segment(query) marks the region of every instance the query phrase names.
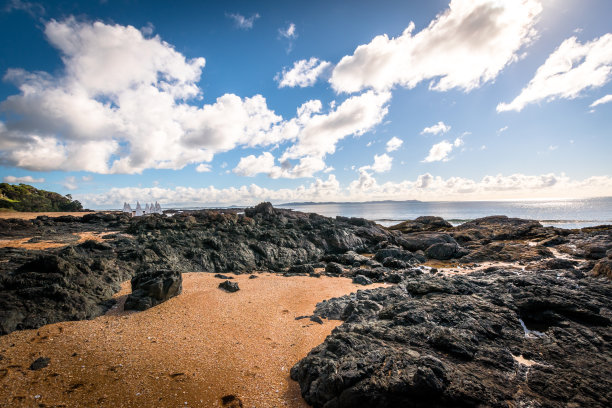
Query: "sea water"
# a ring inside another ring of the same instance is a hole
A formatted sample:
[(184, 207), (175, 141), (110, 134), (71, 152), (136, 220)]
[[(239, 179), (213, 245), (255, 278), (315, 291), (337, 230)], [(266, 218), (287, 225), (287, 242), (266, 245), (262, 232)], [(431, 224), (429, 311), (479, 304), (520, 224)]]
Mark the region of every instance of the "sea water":
[(439, 216), (456, 225), (474, 219), (492, 215), (503, 215), (520, 218), (537, 220), (546, 226), (553, 226), (563, 228), (578, 228), (606, 224), (612, 224), (612, 197), (599, 198), (563, 200), (484, 201), (457, 202), (453, 201), (443, 202), (395, 201), (356, 203), (329, 203), (315, 204), (309, 203), (303, 204), (295, 203), (277, 206), (304, 212), (314, 212), (325, 216), (334, 217), (339, 215), (349, 217), (360, 217), (372, 220), (384, 226), (394, 225), (402, 221), (428, 215)]

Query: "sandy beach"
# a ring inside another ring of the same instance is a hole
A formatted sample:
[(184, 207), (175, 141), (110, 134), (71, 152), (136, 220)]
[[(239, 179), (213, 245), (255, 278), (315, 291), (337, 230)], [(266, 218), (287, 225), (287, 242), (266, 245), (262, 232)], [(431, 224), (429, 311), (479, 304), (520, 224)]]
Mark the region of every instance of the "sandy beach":
[(12, 218), (23, 219), (34, 219), (39, 216), (57, 217), (62, 216), (70, 215), (71, 216), (81, 217), (86, 214), (94, 213), (96, 212), (28, 212), (6, 211), (0, 211), (0, 219), (8, 219)]
[[(297, 316), (311, 315), (317, 302), (364, 288), (345, 278), (286, 277), (261, 273), (256, 280), (246, 275), (234, 276), (242, 289), (235, 293), (228, 293), (217, 288), (221, 280), (208, 273), (185, 273), (183, 277), (183, 294), (145, 312), (123, 312), (122, 305), (131, 288), (127, 281), (118, 295), (119, 303), (105, 315), (91, 321), (67, 322), (48, 325), (36, 330), (18, 331), (0, 338), (0, 406), (133, 407), (143, 406), (174, 407), (206, 407), (223, 406), (222, 397), (232, 395), (239, 397), (245, 407), (307, 407), (301, 397), (298, 384), (288, 378), (291, 367), (324, 339), (340, 321), (325, 321), (322, 325), (306, 319), (295, 320)], [(39, 357), (51, 358), (48, 367), (35, 371), (29, 369), (30, 364)]]

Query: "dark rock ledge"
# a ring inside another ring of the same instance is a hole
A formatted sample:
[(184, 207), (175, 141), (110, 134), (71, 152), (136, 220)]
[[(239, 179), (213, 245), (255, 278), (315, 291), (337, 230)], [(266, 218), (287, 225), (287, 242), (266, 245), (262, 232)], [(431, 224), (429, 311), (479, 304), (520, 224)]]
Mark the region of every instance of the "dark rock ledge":
[(608, 407), (612, 401), (612, 283), (606, 279), (588, 278), (577, 280), (571, 271), (521, 272), (500, 270), (442, 277), (415, 271), (396, 287), (360, 291), (353, 295), (332, 299), (318, 305), (314, 315), (346, 321), (291, 369), (291, 377), (300, 383), (303, 397), (315, 407), (451, 407), (474, 406), (513, 407), (558, 407), (575, 406)]

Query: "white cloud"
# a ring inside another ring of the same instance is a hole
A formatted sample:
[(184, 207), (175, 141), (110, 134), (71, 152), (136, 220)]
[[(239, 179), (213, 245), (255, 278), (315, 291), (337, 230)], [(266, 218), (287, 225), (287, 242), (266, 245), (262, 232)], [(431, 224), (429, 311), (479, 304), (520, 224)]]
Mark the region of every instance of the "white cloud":
[(23, 11), (27, 13), (32, 17), (36, 17), (41, 16), (45, 14), (45, 9), (42, 5), (38, 3), (25, 1), (21, 0), (11, 0), (6, 3), (4, 10), (6, 12), (19, 11)]
[(496, 132), (499, 134), (503, 133), (504, 132), (508, 129), (508, 126), (505, 126), (501, 128)]
[(547, 59), (537, 70), (535, 75), (529, 83), (511, 103), (500, 103), (497, 107), (498, 112), (515, 110), (520, 112), (526, 105), (544, 100), (549, 101), (557, 99), (572, 99), (578, 97), (583, 90), (600, 87), (607, 83), (612, 77), (612, 34), (608, 33), (590, 42), (582, 44), (574, 37), (565, 40)]
[(612, 101), (612, 94), (608, 94), (598, 99), (591, 104), (590, 107), (594, 107), (603, 104), (608, 103)]
[(196, 172), (202, 173), (203, 172), (208, 172), (212, 171), (211, 165), (210, 164), (202, 163), (195, 168)]
[(88, 171), (94, 173), (139, 173), (146, 169), (180, 169), (190, 164), (197, 164), (201, 170), (218, 153), (241, 147), (277, 146), (284, 142), (292, 142), (281, 157), (279, 170), (270, 173), (271, 177), (311, 177), (314, 173), (325, 169), (324, 157), (335, 152), (336, 144), (346, 136), (358, 136), (372, 129), (386, 116), (391, 93), (370, 91), (350, 97), (323, 113), (321, 101), (311, 100), (299, 107), (294, 118), (284, 120), (267, 107), (266, 99), (260, 95), (243, 98), (233, 94), (222, 95), (211, 103), (196, 107), (186, 101), (201, 97), (201, 91), (197, 86), (204, 63), (204, 58), (187, 59), (158, 37), (146, 38), (135, 27), (77, 22), (74, 18), (61, 22), (52, 20), (45, 25), (46, 38), (60, 51), (65, 68), (62, 75), (56, 76), (40, 72), (32, 73), (17, 69), (9, 70), (6, 77), (19, 87), (21, 93), (9, 97), (0, 104), (0, 108), (9, 113), (5, 122), (0, 121), (0, 164), (34, 170)]
[(426, 162), (445, 161), (451, 160), (448, 157), (454, 148), (464, 145), (462, 139), (458, 138), (452, 143), (445, 140), (432, 146), (427, 157), (422, 161)]
[(309, 101), (298, 109), (298, 118), (293, 122), (299, 129), (297, 136), (297, 143), (286, 150), (280, 160), (293, 159), (306, 156), (321, 157), (335, 152), (337, 143), (344, 138), (351, 135), (359, 136), (370, 130), (376, 125), (380, 123), (388, 111), (387, 104), (391, 97), (391, 93), (376, 93), (371, 90), (362, 94), (350, 97), (327, 114), (317, 114), (321, 109), (321, 101)]
[(447, 125), (442, 121), (439, 121), (438, 123), (429, 127), (424, 128), (421, 132), (421, 134), (432, 134), (436, 135), (441, 133), (443, 134), (448, 132), (451, 128), (451, 126)]
[(421, 200), (467, 200), (557, 198), (567, 197), (570, 191), (573, 198), (612, 196), (612, 176), (595, 176), (580, 180), (574, 180), (562, 173), (558, 174), (527, 175), (521, 174), (486, 176), (479, 180), (459, 177), (444, 178), (427, 173), (420, 175), (414, 180), (406, 180), (379, 184), (375, 178), (366, 171), (361, 171), (358, 178), (342, 188), (334, 175), (329, 175), (327, 180), (317, 179), (307, 185), (301, 185), (295, 188), (271, 190), (254, 184), (246, 186), (218, 189), (213, 186), (202, 188), (178, 187), (171, 189), (157, 187), (145, 188), (128, 187), (124, 188), (114, 188), (104, 193), (75, 195), (86, 207), (103, 208), (116, 208), (124, 202), (148, 201), (158, 201), (163, 205), (206, 205), (231, 204), (252, 205), (262, 201), (271, 201), (275, 203), (294, 201), (354, 201), (391, 199), (396, 200), (416, 199)]
[(539, 0), (519, 0), (511, 1), (489, 0), (452, 0), (447, 11), (437, 16), (425, 29), (413, 35), (415, 24), (411, 22), (401, 35), (390, 39), (386, 34), (375, 37), (370, 43), (358, 46), (353, 54), (342, 58), (334, 69), (330, 82), (337, 92), (354, 92), (368, 88), (387, 90), (396, 85), (412, 88), (423, 81), (430, 80), (430, 89), (441, 91), (457, 88), (468, 91), (494, 79), (504, 67), (518, 59), (521, 49), (532, 40), (536, 33), (534, 27), (542, 8)]
[(34, 178), (31, 176), (24, 176), (20, 177), (12, 176), (7, 176), (3, 177), (3, 182), (8, 183), (14, 184), (19, 183), (42, 183), (46, 180), (43, 178)]
[(77, 180), (76, 182), (76, 177), (72, 176), (67, 176), (62, 183), (63, 187), (64, 187), (69, 190), (76, 190), (78, 187)]
[(321, 171), (329, 172), (322, 158), (308, 156), (300, 158), (297, 164), (292, 164), (288, 159), (281, 162), (280, 166), (276, 166), (274, 156), (269, 152), (264, 152), (259, 156), (251, 155), (241, 158), (237, 166), (233, 170), (234, 173), (243, 176), (251, 177), (262, 173), (267, 175), (272, 178), (292, 178), (313, 177), (314, 174)]
[(553, 151), (558, 149), (558, 146), (556, 145), (550, 145), (548, 148), (548, 150)]
[(258, 13), (253, 14), (252, 16), (247, 18), (241, 14), (235, 13), (230, 13), (225, 16), (232, 19), (237, 27), (241, 29), (248, 30), (252, 28), (256, 19), (260, 18), (260, 16)]
[(289, 39), (293, 39), (297, 37), (296, 27), (294, 23), (290, 23), (286, 29), (280, 29), (278, 30), (280, 35), (285, 38)]
[(282, 73), (278, 73), (275, 77), (275, 79), (279, 84), (279, 88), (288, 87), (306, 87), (314, 85), (320, 75), (324, 73), (331, 64), (330, 62), (320, 60), (314, 57), (313, 57), (308, 60), (305, 59), (294, 62), (293, 68), (289, 69), (283, 68)]
[(198, 107), (188, 104), (185, 100), (202, 97), (197, 85), (205, 62), (203, 58), (187, 59), (158, 37), (145, 38), (139, 30), (131, 26), (109, 25), (100, 22), (82, 23), (72, 18), (62, 22), (51, 20), (45, 25), (45, 34), (49, 42), (60, 51), (65, 68), (60, 77), (40, 72), (31, 73), (18, 69), (9, 70), (4, 78), (18, 85), (21, 93), (9, 97), (0, 104), (1, 109), (9, 113), (5, 122), (0, 121), (0, 164), (35, 170), (89, 171), (96, 173), (139, 173), (148, 168), (180, 169), (188, 164), (209, 162), (216, 153), (230, 150), (240, 145), (254, 147), (278, 143), (296, 136), (280, 125), (283, 119), (268, 108), (265, 99), (260, 95), (244, 98), (231, 94), (222, 95), (213, 103)]
[(261, 173), (270, 173), (278, 166), (275, 166), (275, 157), (269, 152), (264, 152), (259, 156), (251, 155), (241, 158), (237, 166), (232, 171), (238, 175), (251, 177)]
[(365, 166), (359, 168), (359, 172), (364, 172), (368, 170), (378, 173), (386, 172), (391, 170), (393, 158), (385, 154), (380, 155), (374, 155), (374, 164)]
[(93, 180), (93, 176), (89, 175), (90, 176), (82, 176), (81, 179), (83, 181), (88, 182)]
[(400, 148), (404, 141), (394, 136), (386, 143), (386, 150), (387, 152), (391, 152), (396, 150)]

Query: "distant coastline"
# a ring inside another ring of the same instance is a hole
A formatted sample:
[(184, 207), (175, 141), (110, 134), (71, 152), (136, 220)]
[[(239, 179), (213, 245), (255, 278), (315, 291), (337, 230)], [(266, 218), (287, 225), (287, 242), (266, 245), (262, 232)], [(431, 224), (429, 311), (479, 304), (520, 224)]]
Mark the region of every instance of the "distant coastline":
[(311, 202), (313, 201), (305, 202), (293, 202), (277, 204), (278, 207), (291, 206), (316, 205), (339, 205), (362, 204), (376, 204), (391, 203), (395, 204), (408, 203), (420, 203), (423, 201), (417, 200), (380, 200), (376, 201), (359, 201), (337, 202)]

